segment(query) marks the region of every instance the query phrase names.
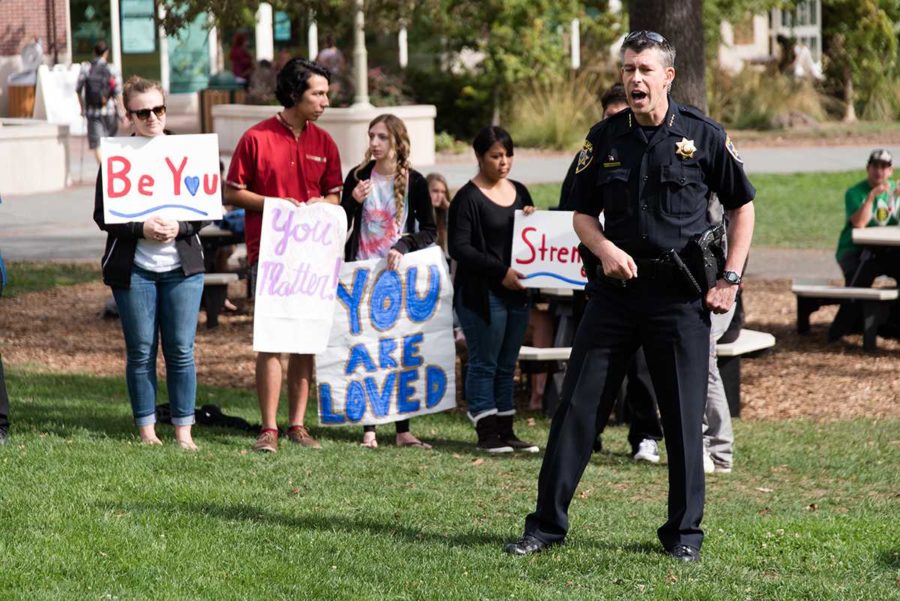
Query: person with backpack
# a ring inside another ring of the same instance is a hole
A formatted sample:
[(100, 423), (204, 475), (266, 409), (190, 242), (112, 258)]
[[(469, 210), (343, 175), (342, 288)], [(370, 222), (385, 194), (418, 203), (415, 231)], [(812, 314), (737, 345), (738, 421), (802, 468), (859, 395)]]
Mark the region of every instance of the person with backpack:
[(93, 151), (99, 164), (100, 161), (99, 146), (100, 138), (115, 136), (118, 130), (119, 120), (124, 118), (124, 111), (121, 106), (122, 78), (119, 69), (114, 65), (108, 63), (109, 48), (105, 41), (99, 40), (94, 47), (95, 58), (88, 64), (82, 66), (76, 88), (83, 115), (87, 121), (87, 133), (89, 148)]

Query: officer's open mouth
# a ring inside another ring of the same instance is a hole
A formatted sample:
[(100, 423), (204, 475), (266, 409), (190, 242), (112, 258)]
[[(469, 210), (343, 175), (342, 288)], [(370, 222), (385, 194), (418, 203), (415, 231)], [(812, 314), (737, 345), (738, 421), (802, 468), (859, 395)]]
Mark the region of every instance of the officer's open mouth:
[(647, 97), (647, 96), (646, 92), (635, 90), (636, 91), (632, 91), (631, 95), (634, 100), (641, 100)]

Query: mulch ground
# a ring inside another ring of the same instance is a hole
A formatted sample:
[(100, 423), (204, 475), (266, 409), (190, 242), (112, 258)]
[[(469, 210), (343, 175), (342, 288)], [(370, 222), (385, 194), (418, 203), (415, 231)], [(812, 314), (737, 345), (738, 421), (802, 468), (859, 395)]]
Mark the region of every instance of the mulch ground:
[[(863, 353), (861, 336), (849, 336), (837, 343), (826, 343), (826, 332), (836, 308), (824, 308), (813, 315), (811, 335), (796, 335), (796, 304), (788, 280), (748, 280), (745, 291), (747, 327), (772, 333), (778, 341), (775, 349), (764, 356), (742, 361), (742, 418), (752, 420), (803, 417), (816, 419), (883, 418), (900, 416), (900, 341), (879, 338), (877, 354)], [(124, 376), (124, 343), (118, 320), (103, 320), (99, 314), (110, 292), (99, 282), (4, 298), (0, 308), (0, 347), (5, 365), (47, 372)], [(251, 317), (243, 315), (224, 314), (217, 329), (207, 330), (202, 312), (196, 343), (196, 360), (200, 383), (245, 389), (255, 396)], [(232, 291), (232, 298), (240, 297), (240, 287)], [(160, 352), (160, 374), (164, 371)]]

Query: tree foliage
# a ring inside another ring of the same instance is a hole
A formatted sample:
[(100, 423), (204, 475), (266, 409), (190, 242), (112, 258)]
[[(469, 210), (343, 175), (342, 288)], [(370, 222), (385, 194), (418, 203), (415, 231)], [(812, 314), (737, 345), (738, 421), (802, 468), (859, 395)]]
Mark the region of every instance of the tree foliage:
[(515, 94), (517, 86), (526, 81), (546, 84), (561, 79), (569, 70), (569, 62), (567, 41), (571, 19), (579, 18), (587, 41), (607, 41), (613, 36), (604, 36), (603, 32), (609, 29), (603, 25), (610, 22), (608, 3), (604, 1), (580, 2), (573, 0), (442, 0), (440, 28), (448, 42), (448, 50), (457, 52), (467, 49), (481, 52), (485, 58), (478, 68), (493, 91), (495, 112), (493, 121), (498, 121), (500, 108)]
[[(255, 15), (262, 0), (158, 0), (166, 11), (161, 23), (169, 34), (176, 32), (202, 14), (210, 14), (215, 25), (225, 28), (251, 27), (255, 22)], [(439, 10), (440, 0), (366, 0), (364, 4), (367, 28), (385, 31), (397, 31), (403, 23), (409, 23), (415, 11)], [(290, 15), (304, 18), (314, 13), (318, 21), (325, 23), (352, 22), (355, 12), (353, 0), (267, 0), (275, 11), (286, 11)]]
[(846, 103), (860, 105), (866, 118), (890, 118), (894, 108), (890, 103), (890, 85), (898, 76), (898, 42), (894, 24), (900, 16), (900, 0), (823, 0), (823, 28), (824, 46), (828, 60), (828, 76), (843, 82)]

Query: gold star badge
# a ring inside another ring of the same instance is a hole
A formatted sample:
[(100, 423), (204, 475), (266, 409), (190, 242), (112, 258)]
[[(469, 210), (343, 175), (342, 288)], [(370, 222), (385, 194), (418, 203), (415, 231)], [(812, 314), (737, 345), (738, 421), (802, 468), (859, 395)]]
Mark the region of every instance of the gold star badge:
[(688, 140), (683, 137), (681, 141), (676, 144), (676, 154), (683, 159), (688, 159), (693, 157), (697, 149), (696, 148), (693, 140)]

